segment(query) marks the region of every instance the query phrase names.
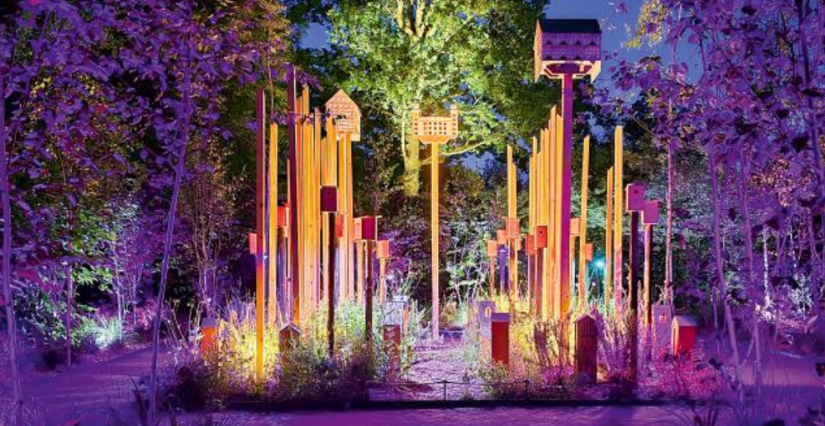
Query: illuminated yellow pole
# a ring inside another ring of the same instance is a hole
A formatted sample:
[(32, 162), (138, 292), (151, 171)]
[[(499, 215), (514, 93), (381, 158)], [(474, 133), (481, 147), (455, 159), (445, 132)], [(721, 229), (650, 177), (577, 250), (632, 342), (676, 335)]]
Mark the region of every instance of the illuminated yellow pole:
[(264, 236), (266, 175), (265, 170), (266, 117), (265, 94), (263, 90), (258, 89), (256, 99), (256, 171), (257, 179), (255, 216), (256, 216), (256, 320), (256, 347), (255, 366), (256, 378), (261, 379), (263, 370), (264, 326), (265, 277), (264, 262)]
[(338, 269), (339, 289), (339, 299), (344, 300), (348, 298), (350, 294), (349, 287), (351, 281), (349, 279), (349, 271), (351, 267), (350, 246), (348, 242), (350, 230), (349, 223), (350, 209), (347, 196), (349, 151), (346, 150), (349, 145), (349, 134), (345, 134), (340, 142), (338, 146), (338, 185), (340, 193), (338, 198), (339, 210), (339, 215), (343, 215), (342, 223), (341, 236), (338, 247), (339, 255)]
[[(508, 218), (517, 220), (516, 187), (516, 168), (514, 163), (512, 146), (508, 145), (507, 148), (508, 204)], [(519, 297), (517, 266), (517, 249), (516, 240), (509, 238), (508, 243), (510, 248), (509, 252), (510, 292), (510, 302), (514, 307)]]
[(430, 165), (431, 173), (431, 256), (432, 306), (433, 313), (432, 320), (432, 331), (433, 339), (438, 339), (439, 335), (439, 317), (440, 313), (439, 300), (439, 212), (439, 143), (434, 143), (430, 145), (431, 149), (431, 161)]
[(614, 180), (613, 166), (607, 171), (606, 208), (605, 223), (606, 227), (605, 244), (604, 291), (604, 299), (605, 313), (611, 311), (611, 304), (613, 283), (612, 276), (613, 268), (612, 264), (613, 252), (613, 202)]
[(589, 157), (590, 137), (586, 136), (583, 143), (582, 164), (581, 201), (580, 208), (581, 212), (579, 244), (579, 269), (578, 273), (579, 287), (579, 309), (582, 313), (587, 311), (587, 294), (586, 289), (587, 269), (585, 251), (586, 251), (587, 237), (588, 184), (589, 174)]
[(614, 267), (614, 289), (613, 296), (614, 300), (615, 312), (618, 313), (622, 312), (623, 300), (622, 302), (623, 264), (622, 250), (623, 244), (623, 214), (624, 210), (623, 201), (623, 126), (617, 126), (615, 133), (614, 148), (615, 152), (614, 167), (614, 234), (613, 245), (614, 253), (613, 257)]
[(269, 198), (268, 202), (269, 206), (268, 231), (268, 264), (269, 268), (268, 279), (269, 289), (268, 296), (268, 311), (269, 325), (273, 327), (276, 323), (277, 307), (277, 231), (278, 181), (278, 126), (274, 123), (270, 125), (269, 162), (268, 172), (269, 176)]
[[(566, 225), (563, 216), (564, 201), (563, 196), (563, 172), (564, 168), (563, 145), (563, 126), (561, 117), (556, 116), (555, 123), (556, 137), (554, 143), (554, 182), (555, 186), (554, 195), (554, 233), (555, 238), (554, 283), (555, 289), (554, 296), (556, 320), (564, 320), (566, 315), (565, 302), (569, 303), (569, 300), (565, 301), (565, 296), (569, 297), (569, 289), (564, 289), (565, 283), (569, 285), (569, 252), (569, 217)], [(567, 232), (563, 232), (562, 226), (567, 226)]]

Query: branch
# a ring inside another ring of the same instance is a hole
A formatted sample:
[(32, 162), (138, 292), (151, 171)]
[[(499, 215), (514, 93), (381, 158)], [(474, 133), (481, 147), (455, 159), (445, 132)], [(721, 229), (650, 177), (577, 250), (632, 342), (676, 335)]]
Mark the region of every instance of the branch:
[[(489, 144), (489, 142), (479, 142), (474, 144), (468, 145), (454, 151), (445, 152), (441, 153), (441, 156), (446, 157), (454, 156), (458, 155), (463, 154), (476, 149), (482, 146)], [(430, 157), (421, 161), (421, 165), (427, 165), (431, 164), (432, 160), (432, 155)]]

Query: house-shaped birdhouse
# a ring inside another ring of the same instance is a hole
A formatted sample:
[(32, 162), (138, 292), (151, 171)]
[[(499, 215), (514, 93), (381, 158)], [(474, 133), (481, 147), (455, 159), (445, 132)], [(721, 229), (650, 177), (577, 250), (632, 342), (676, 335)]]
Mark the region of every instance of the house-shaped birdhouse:
[(537, 21), (534, 43), (534, 76), (536, 80), (543, 75), (549, 78), (561, 78), (562, 74), (573, 72), (575, 78), (581, 78), (588, 75), (594, 80), (601, 70), (601, 29), (598, 21), (594, 19), (541, 19)]
[(326, 102), (325, 106), (326, 114), (335, 120), (336, 128), (336, 132), (341, 135), (346, 134), (351, 134), (351, 141), (360, 141), (361, 131), (361, 111), (357, 105), (343, 90), (339, 90), (335, 95)]
[(642, 223), (645, 225), (657, 225), (659, 221), (659, 200), (652, 200), (647, 202), (646, 200), (642, 216)]
[(672, 321), (671, 334), (671, 351), (673, 355), (691, 354), (695, 346), (696, 336), (698, 328), (698, 324), (694, 318), (687, 316), (675, 316)]
[(450, 107), (450, 116), (437, 116), (421, 117), (419, 107), (416, 103), (414, 107), (412, 115), (412, 122), (413, 136), (417, 139), (426, 144), (441, 144), (458, 137), (458, 110), (455, 104)]
[(639, 182), (635, 182), (626, 186), (626, 212), (642, 212), (645, 207), (645, 185)]
[(295, 324), (291, 323), (283, 327), (279, 332), (279, 350), (281, 354), (285, 354), (289, 352), (292, 348), (298, 344), (300, 338), (301, 332), (299, 328)]

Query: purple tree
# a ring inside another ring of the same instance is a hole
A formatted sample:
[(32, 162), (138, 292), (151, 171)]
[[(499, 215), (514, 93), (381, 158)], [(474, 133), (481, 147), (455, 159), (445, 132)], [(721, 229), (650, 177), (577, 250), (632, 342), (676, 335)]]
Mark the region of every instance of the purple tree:
[(250, 21), (233, 18), (236, 14), (249, 11), (256, 4), (252, 1), (236, 2), (230, 7), (215, 6), (218, 10), (206, 11), (197, 9), (193, 1), (170, 2), (159, 0), (140, 0), (118, 1), (110, 0), (111, 4), (119, 9), (120, 28), (127, 43), (119, 53), (124, 78), (142, 90), (132, 90), (130, 102), (140, 106), (142, 125), (160, 144), (160, 150), (152, 153), (156, 163), (172, 170), (172, 177), (164, 182), (171, 188), (163, 246), (163, 256), (153, 329), (153, 352), (150, 385), (150, 411), (153, 418), (157, 416), (157, 358), (160, 335), (160, 322), (163, 313), (181, 186), (188, 177), (186, 158), (188, 150), (196, 149), (229, 134), (218, 127), (223, 87), (229, 80), (241, 85), (254, 83), (257, 78), (254, 66), (269, 44), (242, 41), (241, 33), (249, 30)]
[[(93, 59), (94, 48), (105, 40), (105, 28), (110, 21), (107, 8), (94, 1), (31, 0), (15, 2), (10, 6), (11, 11), (0, 20), (0, 129), (0, 208), (3, 220), (2, 265), (3, 296), (10, 344), (10, 364), (14, 403), (18, 405), (22, 402), (16, 346), (16, 328), (11, 287), (12, 257), (16, 258), (16, 269), (24, 268), (33, 256), (41, 255), (46, 249), (30, 241), (39, 241), (53, 212), (46, 209), (32, 209), (25, 200), (24, 195), (43, 188), (15, 186), (13, 177), (26, 170), (29, 178), (37, 179), (50, 161), (54, 160), (53, 151), (67, 148), (79, 138), (93, 134), (92, 117), (101, 112), (93, 107), (97, 98), (106, 96), (105, 84), (111, 71), (109, 61)], [(12, 207), (17, 206), (29, 224), (29, 237), (16, 236), (30, 243), (13, 246)], [(84, 162), (86, 158), (81, 154), (72, 160)], [(70, 190), (64, 193), (70, 200), (75, 198)]]

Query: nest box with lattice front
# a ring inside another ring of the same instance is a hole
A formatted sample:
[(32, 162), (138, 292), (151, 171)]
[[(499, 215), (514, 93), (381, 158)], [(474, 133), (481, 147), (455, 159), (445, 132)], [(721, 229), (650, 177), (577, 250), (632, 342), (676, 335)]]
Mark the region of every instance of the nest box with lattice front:
[(443, 144), (457, 137), (458, 135), (458, 109), (454, 103), (450, 109), (450, 116), (437, 116), (421, 117), (418, 105), (414, 105), (412, 120), (413, 136), (417, 139), (426, 144)]
[(601, 69), (601, 29), (598, 21), (594, 19), (546, 19), (542, 18), (537, 21), (534, 45), (534, 76), (537, 81), (542, 75), (552, 79), (560, 78), (565, 74), (573, 74), (574, 78), (582, 78), (589, 75), (594, 81)]
[(351, 141), (360, 141), (361, 131), (361, 111), (357, 105), (343, 90), (339, 90), (335, 95), (326, 102), (325, 106), (326, 114), (335, 120), (337, 134), (351, 134)]

